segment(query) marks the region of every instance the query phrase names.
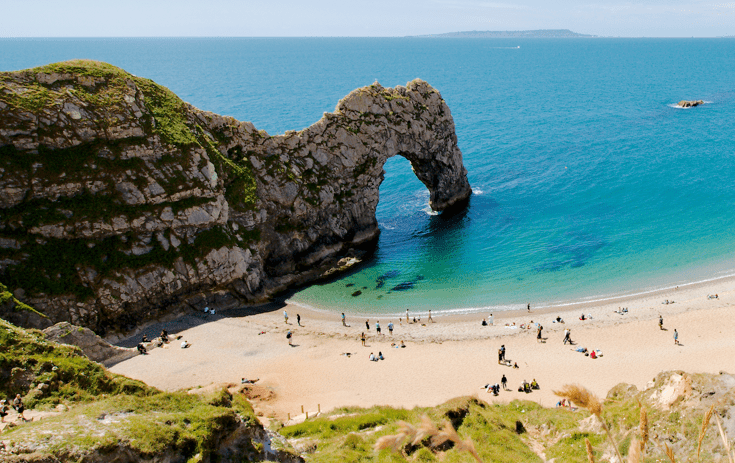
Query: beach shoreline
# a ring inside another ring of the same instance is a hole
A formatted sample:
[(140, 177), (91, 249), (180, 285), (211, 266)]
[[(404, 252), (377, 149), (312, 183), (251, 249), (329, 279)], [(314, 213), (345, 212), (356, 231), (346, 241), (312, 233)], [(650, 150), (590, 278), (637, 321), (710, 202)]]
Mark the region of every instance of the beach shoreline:
[[(558, 400), (551, 391), (565, 384), (580, 383), (602, 397), (619, 382), (630, 383), (641, 389), (660, 371), (681, 370), (693, 373), (735, 371), (735, 360), (721, 354), (735, 347), (735, 318), (730, 315), (731, 306), (735, 301), (735, 278), (723, 278), (710, 282), (597, 304), (587, 303), (572, 306), (494, 313), (494, 326), (481, 326), (481, 320), (490, 316), (486, 313), (447, 315), (432, 312), (433, 324), (422, 315), (419, 323), (406, 323), (405, 317), (378, 315), (367, 317), (346, 314), (347, 326), (342, 325), (340, 314), (304, 308), (279, 302), (266, 306), (220, 311), (214, 316), (193, 312), (176, 319), (147, 327), (143, 332), (154, 334), (163, 326), (192, 344), (189, 349), (180, 349), (177, 341), (116, 365), (110, 369), (164, 390), (218, 387), (223, 384), (238, 384), (242, 378), (259, 379), (253, 405), (265, 422), (274, 419), (285, 422), (301, 414), (301, 405), (311, 415), (344, 406), (390, 405), (398, 407), (433, 406), (458, 396), (475, 395), (489, 402), (505, 402), (516, 399), (529, 399), (550, 407)], [(485, 384), (498, 382), (505, 373), (510, 389), (495, 397), (481, 389)], [(514, 391), (523, 380), (540, 382), (542, 390), (527, 394)], [(507, 347), (507, 358), (520, 366), (517, 370), (498, 364), (497, 351), (502, 344)], [(573, 350), (578, 347), (601, 350), (603, 357), (595, 360)], [(382, 352), (387, 359), (376, 363), (367, 360), (368, 354)], [(536, 340), (535, 322), (543, 325), (543, 343)], [(573, 346), (563, 344), (563, 330), (570, 329)], [(673, 329), (680, 333), (681, 346), (674, 346)], [(294, 347), (287, 345), (286, 332), (292, 331)], [(361, 347), (360, 334), (366, 332), (368, 347)], [(403, 340), (408, 347), (403, 349), (390, 346)], [(658, 316), (664, 319), (664, 331), (658, 328)], [(379, 336), (374, 327), (378, 320), (383, 331)], [(592, 320), (579, 320), (581, 314), (592, 315)], [(627, 307), (627, 314), (616, 313), (619, 307)], [(395, 325), (392, 336), (388, 331), (388, 323)], [(707, 299), (709, 294), (719, 294), (719, 299)], [(288, 325), (284, 322), (284, 309), (289, 315)], [(566, 323), (554, 322), (559, 315)], [(533, 320), (533, 329), (524, 329)], [(297, 313), (303, 326), (296, 324)], [(371, 329), (364, 329), (367, 318)]]

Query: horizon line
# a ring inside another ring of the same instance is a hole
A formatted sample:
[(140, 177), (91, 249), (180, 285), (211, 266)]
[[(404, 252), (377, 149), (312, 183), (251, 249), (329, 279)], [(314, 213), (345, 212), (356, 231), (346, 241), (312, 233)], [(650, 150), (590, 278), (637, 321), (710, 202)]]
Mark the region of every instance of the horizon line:
[[(446, 34), (460, 33), (458, 32), (427, 34), (418, 35), (362, 36), (319, 35), (309, 36), (243, 36), (227, 35), (217, 36), (213, 35), (191, 36), (178, 36), (174, 35), (166, 36), (62, 36), (0, 36), (0, 40), (50, 39), (228, 39), (295, 39), (302, 38), (306, 39), (315, 38), (370, 38), (374, 39), (387, 38), (448, 39), (523, 39), (527, 40), (540, 39), (641, 39), (706, 39), (735, 38), (735, 35), (723, 36), (613, 36), (591, 35), (576, 37), (525, 37), (521, 36), (511, 37), (500, 36), (496, 37), (447, 37)], [(527, 32), (525, 31), (478, 31), (482, 32)]]

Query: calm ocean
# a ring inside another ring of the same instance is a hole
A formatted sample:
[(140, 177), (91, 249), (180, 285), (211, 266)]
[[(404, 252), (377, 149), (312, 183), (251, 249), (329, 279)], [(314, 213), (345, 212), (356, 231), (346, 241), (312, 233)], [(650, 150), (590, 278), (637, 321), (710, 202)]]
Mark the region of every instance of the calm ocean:
[[(735, 39), (409, 39), (405, 38), (185, 39), (0, 39), (0, 70), (15, 70), (73, 58), (101, 59), (166, 86), (197, 107), (249, 121), (272, 134), (310, 126), (352, 89), (378, 81), (385, 86), (403, 85), (419, 76), (440, 91), (451, 109), (474, 193), (466, 212), (450, 217), (429, 213), (428, 193), (402, 157), (387, 162), (377, 213), (382, 232), (375, 258), (356, 273), (329, 284), (311, 286), (291, 297), (296, 303), (352, 313), (399, 313), (411, 311), (489, 310), (563, 304), (661, 288), (735, 273)], [(692, 109), (676, 109), (673, 104), (683, 99), (703, 99), (708, 104)], [(391, 292), (392, 286), (411, 281), (413, 289)], [(383, 287), (377, 288), (376, 279), (385, 274)]]

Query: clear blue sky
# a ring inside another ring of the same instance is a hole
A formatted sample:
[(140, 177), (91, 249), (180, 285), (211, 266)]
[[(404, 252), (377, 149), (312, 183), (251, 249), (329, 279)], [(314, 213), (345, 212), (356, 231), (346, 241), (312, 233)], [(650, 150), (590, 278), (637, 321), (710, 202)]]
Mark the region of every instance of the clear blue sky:
[(605, 36), (652, 37), (711, 37), (735, 34), (735, 2), (696, 0), (522, 0), (518, 1), (448, 0), (206, 0), (1, 0), (0, 37), (206, 36), (272, 37), (279, 36), (403, 36), (474, 30), (570, 29), (576, 32)]

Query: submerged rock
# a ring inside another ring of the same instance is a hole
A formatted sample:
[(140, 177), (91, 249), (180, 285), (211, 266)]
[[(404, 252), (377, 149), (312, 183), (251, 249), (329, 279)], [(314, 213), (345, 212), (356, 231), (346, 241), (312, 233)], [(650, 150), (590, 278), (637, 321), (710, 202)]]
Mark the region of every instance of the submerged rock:
[(378, 277), (378, 280), (382, 280), (394, 278), (400, 275), (400, 271), (398, 270), (391, 270), (382, 275)]
[(415, 286), (413, 282), (403, 282), (390, 289), (393, 291), (402, 291), (411, 289)]
[(362, 291), (358, 290), (352, 293), (353, 298), (354, 297), (360, 296), (362, 293)]

